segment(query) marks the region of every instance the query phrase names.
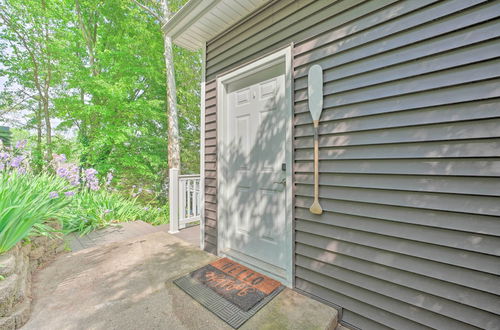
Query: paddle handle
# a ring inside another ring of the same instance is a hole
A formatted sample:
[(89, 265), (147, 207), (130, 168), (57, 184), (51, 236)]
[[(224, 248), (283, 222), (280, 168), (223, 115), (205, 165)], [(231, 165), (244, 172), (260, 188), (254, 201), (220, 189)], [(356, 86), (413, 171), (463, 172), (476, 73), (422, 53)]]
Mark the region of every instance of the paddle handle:
[(319, 132), (318, 121), (314, 121), (314, 197), (315, 201), (318, 201), (319, 197)]
[(322, 214), (322, 209), (319, 203), (319, 120), (313, 120), (314, 128), (314, 202), (310, 208), (310, 212), (314, 214)]

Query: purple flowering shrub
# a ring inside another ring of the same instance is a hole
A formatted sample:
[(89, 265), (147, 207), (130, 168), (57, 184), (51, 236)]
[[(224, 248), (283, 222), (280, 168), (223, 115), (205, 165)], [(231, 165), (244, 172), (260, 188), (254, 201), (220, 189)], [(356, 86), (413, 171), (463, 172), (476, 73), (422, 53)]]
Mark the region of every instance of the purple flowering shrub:
[(32, 233), (38, 226), (49, 220), (64, 218), (66, 207), (70, 204), (69, 200), (60, 196), (68, 191), (64, 180), (48, 174), (40, 174), (36, 175), (31, 172), (24, 149), (25, 142), (17, 143), (14, 148), (0, 147), (0, 253), (7, 251), (20, 241)]
[(140, 220), (155, 224), (166, 223), (168, 218), (167, 208), (153, 208), (149, 206), (144, 206), (137, 201), (137, 197), (141, 194), (142, 190), (135, 192), (130, 196), (124, 196), (120, 194), (111, 186), (113, 179), (113, 172), (109, 171), (106, 176), (100, 179), (98, 171), (93, 168), (84, 169), (72, 164), (67, 161), (65, 155), (53, 155), (53, 167), (60, 178), (67, 180), (69, 186), (75, 187), (79, 187), (78, 191), (72, 190), (68, 191), (64, 194), (68, 197), (72, 196), (72, 202), (64, 223), (64, 228), (69, 231), (75, 231), (85, 234), (93, 230), (105, 227), (111, 224), (120, 222)]
[(140, 220), (152, 223), (165, 223), (168, 218), (166, 208), (153, 208), (140, 204), (135, 197), (121, 195), (112, 187), (113, 173), (109, 172), (101, 179), (98, 171), (92, 168), (84, 169), (68, 161), (64, 154), (54, 154), (49, 173), (34, 174), (30, 167), (30, 155), (25, 149), (26, 141), (20, 141), (13, 147), (0, 146), (0, 253), (30, 234), (37, 226), (50, 219), (56, 218), (63, 222), (63, 231), (78, 231), (83, 234), (96, 229), (118, 222)]
[(15, 147), (9, 147), (3, 145), (2, 140), (0, 140), (0, 172), (11, 171), (17, 172), (23, 174), (30, 170), (29, 163), (29, 158), (27, 153), (25, 150), (26, 140), (20, 141), (16, 143)]
[(66, 180), (70, 186), (79, 187), (78, 191), (69, 191), (64, 194), (67, 196), (74, 196), (72, 204), (65, 223), (65, 228), (69, 231), (77, 231), (84, 235), (93, 230), (105, 227), (111, 224), (120, 222), (140, 220), (154, 224), (166, 223), (168, 218), (168, 207), (160, 208), (155, 208), (148, 206), (144, 206), (136, 200), (142, 192), (140, 188), (132, 193), (130, 197), (119, 194), (111, 185), (113, 180), (113, 172), (109, 171), (104, 177), (100, 178), (97, 170), (93, 168), (83, 169), (67, 161), (65, 155), (53, 155), (53, 166), (58, 176)]

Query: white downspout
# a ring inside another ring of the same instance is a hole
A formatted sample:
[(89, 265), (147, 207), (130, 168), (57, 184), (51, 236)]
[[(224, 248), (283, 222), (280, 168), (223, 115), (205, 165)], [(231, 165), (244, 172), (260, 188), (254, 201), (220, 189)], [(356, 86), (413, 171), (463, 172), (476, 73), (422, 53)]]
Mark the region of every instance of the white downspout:
[(205, 233), (205, 107), (206, 69), (206, 42), (204, 42), (202, 48), (201, 88), (200, 99), (200, 167), (200, 197), (201, 201), (200, 224), (200, 248), (204, 251), (205, 245), (205, 239), (204, 241)]

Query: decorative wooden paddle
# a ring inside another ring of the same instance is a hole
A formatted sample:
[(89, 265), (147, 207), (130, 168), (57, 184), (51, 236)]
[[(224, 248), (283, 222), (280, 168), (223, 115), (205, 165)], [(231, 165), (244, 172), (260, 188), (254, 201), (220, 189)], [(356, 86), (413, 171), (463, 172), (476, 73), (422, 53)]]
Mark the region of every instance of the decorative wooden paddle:
[(323, 106), (323, 74), (321, 66), (317, 65), (313, 65), (309, 70), (308, 77), (308, 103), (314, 126), (314, 201), (309, 211), (314, 214), (322, 214), (323, 210), (319, 203), (319, 122)]

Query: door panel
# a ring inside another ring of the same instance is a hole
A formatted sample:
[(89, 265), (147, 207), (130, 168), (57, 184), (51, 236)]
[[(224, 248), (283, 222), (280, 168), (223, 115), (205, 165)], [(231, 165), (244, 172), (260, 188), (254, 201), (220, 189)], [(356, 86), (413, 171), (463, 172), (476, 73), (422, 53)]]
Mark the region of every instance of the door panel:
[(272, 67), (238, 81), (228, 86), (227, 104), (228, 114), (227, 169), (225, 174), (228, 200), (227, 205), (227, 237), (226, 247), (280, 268), (286, 268), (285, 237), (286, 239), (285, 184), (286, 174), (281, 165), (285, 163), (286, 123), (284, 63)]

